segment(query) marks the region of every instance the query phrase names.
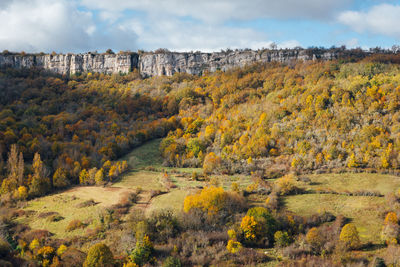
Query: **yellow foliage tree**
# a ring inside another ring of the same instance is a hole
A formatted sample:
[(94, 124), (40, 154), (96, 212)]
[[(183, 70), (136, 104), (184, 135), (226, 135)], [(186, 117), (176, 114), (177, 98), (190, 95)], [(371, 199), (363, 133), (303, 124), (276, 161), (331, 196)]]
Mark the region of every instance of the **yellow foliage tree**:
[(29, 249), (32, 251), (39, 247), (40, 244), (38, 238), (37, 240), (36, 238), (32, 240), (29, 246)]
[(341, 231), (340, 236), (339, 238), (341, 242), (343, 242), (345, 246), (349, 249), (355, 249), (359, 247), (360, 243), (359, 235), (357, 229), (354, 224), (350, 223), (345, 225), (344, 226)]
[(359, 166), (359, 164), (358, 164), (354, 153), (352, 153), (349, 158), (347, 165), (350, 168), (355, 168)]
[(398, 219), (396, 213), (392, 212), (389, 212), (386, 216), (384, 222), (385, 225), (390, 224), (398, 224)]
[(19, 187), (18, 188), (18, 193), (19, 199), (24, 200), (26, 200), (28, 196), (28, 190), (25, 186), (21, 186)]
[(80, 172), (79, 176), (79, 180), (80, 184), (86, 184), (89, 178), (89, 175), (86, 169), (84, 169)]
[(109, 171), (109, 176), (111, 181), (118, 176), (118, 169), (116, 165), (115, 165), (111, 166), (111, 167)]
[(321, 234), (318, 228), (314, 227), (308, 231), (306, 235), (306, 239), (307, 243), (308, 243), (313, 247), (319, 247), (321, 244)]
[(293, 174), (288, 174), (283, 177), (278, 179), (275, 183), (277, 190), (280, 194), (281, 195), (287, 195), (292, 193), (297, 190), (295, 179)]
[(60, 256), (67, 250), (67, 246), (63, 244), (61, 245), (60, 246), (57, 250), (56, 252), (58, 256)]
[(104, 182), (104, 174), (103, 169), (100, 169), (96, 172), (95, 177), (95, 181), (96, 185), (102, 185)]
[(52, 257), (55, 251), (53, 247), (49, 246), (45, 246), (41, 248), (40, 248), (37, 253), (42, 259), (45, 259), (50, 260)]
[(214, 153), (215, 152), (210, 152), (210, 153), (206, 155), (205, 160), (204, 158), (203, 169), (204, 173), (209, 174), (210, 174), (213, 172), (220, 166), (221, 162), (221, 158)]
[(208, 212), (210, 214), (216, 213), (222, 209), (226, 204), (227, 198), (227, 194), (222, 187), (218, 187), (210, 186), (211, 187), (206, 187), (196, 194), (187, 196), (184, 201), (184, 211), (187, 212), (194, 208), (198, 208)]
[(240, 224), (240, 226), (244, 234), (245, 239), (248, 241), (252, 242), (256, 240), (258, 234), (261, 230), (261, 226), (257, 223), (253, 216), (249, 216), (247, 215), (242, 218), (241, 226)]
[(67, 178), (67, 175), (64, 169), (60, 168), (58, 168), (54, 174), (53, 177), (53, 186), (57, 188), (63, 188), (69, 185), (69, 182)]
[(232, 240), (229, 240), (227, 245), (227, 249), (230, 253), (234, 254), (238, 252), (239, 252), (242, 247), (242, 244), (240, 242)]
[(114, 266), (114, 260), (113, 255), (109, 248), (109, 247), (104, 244), (100, 243), (98, 243), (90, 247), (85, 261), (83, 266), (86, 267), (96, 267), (101, 266), (108, 267)]

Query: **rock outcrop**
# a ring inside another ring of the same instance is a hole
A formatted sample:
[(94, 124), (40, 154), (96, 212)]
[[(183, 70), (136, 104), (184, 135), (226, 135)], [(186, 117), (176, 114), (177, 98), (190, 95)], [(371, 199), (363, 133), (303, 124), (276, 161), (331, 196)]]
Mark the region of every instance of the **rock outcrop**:
[[(0, 67), (27, 68), (37, 67), (46, 69), (56, 73), (67, 75), (84, 72), (113, 73), (128, 73), (134, 69), (138, 69), (140, 74), (145, 77), (161, 75), (172, 75), (177, 72), (184, 72), (197, 75), (207, 71), (212, 72), (218, 70), (225, 71), (232, 68), (240, 67), (257, 62), (288, 62), (300, 60), (306, 61), (313, 60), (330, 60), (339, 58), (349, 50), (332, 50), (318, 49), (314, 50), (306, 49), (293, 49), (289, 50), (241, 50), (222, 52), (209, 53), (193, 52), (186, 53), (170, 52), (166, 51), (158, 53), (140, 53), (98, 54), (93, 53), (79, 54), (59, 54), (51, 55), (47, 54), (31, 55), (12, 54), (6, 53), (0, 54)], [(363, 51), (361, 54), (366, 55)]]
[(170, 52), (164, 53), (149, 53), (141, 55), (139, 59), (139, 69), (141, 74), (145, 76), (172, 75), (176, 72), (184, 72), (198, 75), (207, 70), (212, 72), (218, 70), (225, 71), (232, 68), (240, 67), (257, 62), (273, 62), (273, 61), (285, 63), (295, 60), (301, 60), (305, 61), (318, 59), (329, 60), (337, 58), (336, 54), (327, 51), (319, 54), (311, 54), (306, 50), (279, 50), (269, 51), (271, 50), (257, 51), (250, 50), (244, 51), (218, 52), (214, 53), (174, 53)]
[(96, 54), (88, 53), (86, 54), (67, 54), (45, 55), (22, 55), (0, 54), (0, 67), (29, 68), (34, 67), (46, 69), (56, 73), (69, 75), (72, 74), (86, 72), (94, 72), (111, 74), (112, 73), (127, 73), (131, 71), (135, 68), (137, 68), (138, 62), (138, 54), (134, 53), (126, 54)]

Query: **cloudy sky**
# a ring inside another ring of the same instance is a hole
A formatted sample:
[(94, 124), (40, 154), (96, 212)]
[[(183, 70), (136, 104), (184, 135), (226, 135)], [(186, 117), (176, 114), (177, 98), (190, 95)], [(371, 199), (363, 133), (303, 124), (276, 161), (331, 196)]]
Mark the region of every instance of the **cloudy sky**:
[(340, 46), (369, 48), (378, 46), (388, 48), (395, 44), (400, 44), (400, 1), (382, 0), (0, 0), (0, 50), (35, 52), (71, 52), (104, 51), (108, 48), (115, 50), (154, 50), (158, 48), (166, 48), (176, 51), (217, 51), (228, 48), (249, 48), (256, 49), (269, 46), (273, 41), (280, 47)]

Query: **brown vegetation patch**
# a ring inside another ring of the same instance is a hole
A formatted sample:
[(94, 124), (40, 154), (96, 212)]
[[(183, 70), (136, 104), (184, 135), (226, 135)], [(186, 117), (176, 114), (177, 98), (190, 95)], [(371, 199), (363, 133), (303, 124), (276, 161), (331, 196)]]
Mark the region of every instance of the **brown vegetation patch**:
[(58, 212), (43, 212), (37, 215), (39, 216), (36, 217), (41, 218), (46, 218), (50, 216), (57, 215), (58, 215)]

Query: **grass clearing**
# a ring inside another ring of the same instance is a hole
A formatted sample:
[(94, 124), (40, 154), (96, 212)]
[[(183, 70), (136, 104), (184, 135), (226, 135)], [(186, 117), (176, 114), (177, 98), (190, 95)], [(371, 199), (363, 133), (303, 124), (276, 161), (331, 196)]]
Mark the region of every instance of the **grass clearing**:
[[(25, 223), (29, 225), (32, 229), (45, 229), (51, 232), (55, 238), (70, 238), (76, 236), (83, 236), (88, 229), (93, 229), (100, 225), (99, 217), (104, 210), (104, 208), (118, 203), (123, 196), (128, 193), (133, 191), (125, 188), (87, 187), (77, 187), (58, 194), (46, 196), (29, 201), (24, 210), (31, 210), (36, 212), (32, 215), (22, 217), (17, 219), (18, 222)], [(67, 226), (73, 220), (79, 220), (86, 224), (86, 227), (67, 232), (66, 230)], [(55, 213), (65, 218), (58, 221), (49, 221), (48, 217), (42, 217), (41, 214), (51, 212)], [(82, 203), (91, 199), (98, 204), (83, 207), (79, 207)]]
[(138, 147), (131, 152), (124, 156), (121, 160), (126, 160), (131, 168), (138, 169), (145, 168), (143, 167), (151, 166), (155, 168), (161, 168), (163, 160), (160, 153), (159, 148), (162, 139), (156, 139), (151, 141), (150, 141), (145, 144)]
[(86, 186), (84, 187), (76, 187), (61, 193), (61, 195), (74, 196), (82, 200), (88, 200), (92, 199), (96, 202), (98, 202), (100, 206), (110, 206), (119, 203), (122, 197), (127, 194), (134, 191), (127, 188), (113, 187), (104, 187)]
[(171, 210), (176, 213), (181, 212), (183, 208), (183, 206), (184, 198), (191, 193), (189, 190), (184, 190), (176, 189), (166, 194), (160, 195), (152, 199), (150, 207), (146, 210), (146, 214), (149, 215), (156, 211), (167, 209)]
[(361, 190), (374, 191), (378, 191), (382, 194), (386, 194), (390, 192), (396, 192), (400, 187), (400, 177), (389, 175), (380, 174), (374, 173), (345, 173), (337, 174), (331, 173), (333, 174), (324, 174), (308, 175), (307, 177), (311, 179), (312, 183), (311, 185), (305, 185), (305, 188), (313, 190), (320, 189), (329, 189), (340, 192), (348, 191), (352, 192)]
[(137, 171), (133, 170), (135, 171), (130, 171), (122, 175), (121, 179), (117, 182), (113, 184), (113, 187), (131, 188), (132, 189), (141, 187), (144, 190), (161, 190), (165, 189), (161, 181), (162, 177), (162, 173), (158, 172), (145, 171), (143, 170)]
[(362, 243), (369, 241), (375, 243), (379, 242), (382, 223), (383, 223), (383, 219), (380, 217), (382, 209), (385, 204), (385, 199), (380, 197), (349, 196), (329, 194), (302, 194), (304, 195), (285, 196), (284, 203), (287, 209), (302, 216), (309, 216), (313, 214), (325, 212), (330, 212), (335, 215), (342, 215), (351, 219), (358, 229)]

